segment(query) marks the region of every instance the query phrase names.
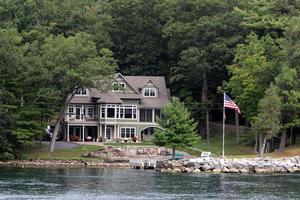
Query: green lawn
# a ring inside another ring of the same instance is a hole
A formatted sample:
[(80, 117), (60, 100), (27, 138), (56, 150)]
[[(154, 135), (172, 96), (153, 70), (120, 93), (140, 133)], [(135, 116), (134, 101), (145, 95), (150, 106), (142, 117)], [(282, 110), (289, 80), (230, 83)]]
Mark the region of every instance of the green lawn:
[[(195, 141), (192, 147), (179, 147), (178, 150), (186, 151), (187, 152), (193, 155), (199, 156), (200, 155), (202, 151), (208, 151), (213, 153), (211, 154), (218, 156), (222, 155), (222, 135), (217, 135), (211, 138), (210, 139), (210, 144), (208, 147), (206, 139), (200, 139), (197, 141)], [(251, 157), (256, 155), (254, 154), (253, 153), (253, 147), (251, 147), (240, 145), (236, 145), (235, 142), (235, 135), (233, 134), (227, 134), (225, 138), (225, 156), (228, 157)]]
[(33, 159), (52, 160), (99, 160), (99, 158), (84, 158), (80, 156), (85, 152), (96, 151), (104, 147), (93, 145), (81, 145), (79, 146), (74, 148), (68, 149), (57, 150), (52, 153), (47, 150), (43, 150), (39, 149), (31, 150), (33, 151), (25, 156), (29, 159)]

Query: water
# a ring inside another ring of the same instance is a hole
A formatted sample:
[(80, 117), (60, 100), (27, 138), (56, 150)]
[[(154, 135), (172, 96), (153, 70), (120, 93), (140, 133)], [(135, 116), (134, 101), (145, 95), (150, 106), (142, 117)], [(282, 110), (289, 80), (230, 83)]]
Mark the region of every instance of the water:
[(89, 169), (85, 168), (81, 169), (30, 169), (0, 168), (0, 199), (60, 199), (64, 200), (73, 199), (89, 200), (104, 199), (161, 199), (165, 200), (172, 199), (286, 199), (300, 199), (300, 174), (270, 175), (246, 175), (224, 174), (171, 174), (159, 173), (152, 171), (145, 171), (125, 169)]

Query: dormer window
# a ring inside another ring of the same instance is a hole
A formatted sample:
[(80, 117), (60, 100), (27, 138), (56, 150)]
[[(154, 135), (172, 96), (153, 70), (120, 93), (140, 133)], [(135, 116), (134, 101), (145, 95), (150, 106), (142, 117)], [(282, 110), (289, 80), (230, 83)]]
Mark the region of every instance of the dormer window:
[(87, 88), (80, 88), (80, 90), (79, 88), (75, 94), (77, 96), (87, 96)]
[(157, 89), (155, 88), (144, 88), (143, 96), (148, 97), (156, 97), (157, 95)]
[(113, 91), (117, 91), (120, 92), (125, 90), (125, 83), (115, 83), (117, 82), (113, 83)]

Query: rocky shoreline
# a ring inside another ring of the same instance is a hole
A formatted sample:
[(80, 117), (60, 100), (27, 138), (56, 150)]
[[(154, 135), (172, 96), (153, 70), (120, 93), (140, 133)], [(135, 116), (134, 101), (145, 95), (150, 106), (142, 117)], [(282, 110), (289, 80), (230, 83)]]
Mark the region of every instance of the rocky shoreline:
[(0, 166), (7, 167), (11, 167), (32, 168), (80, 168), (85, 167), (104, 168), (130, 168), (130, 166), (129, 162), (125, 163), (110, 163), (102, 161), (92, 160), (63, 160), (12, 160), (14, 161), (10, 161), (0, 162)]
[[(272, 158), (247, 158), (235, 159), (209, 158), (199, 158), (180, 160), (157, 160), (156, 163), (155, 170), (159, 172), (180, 173), (253, 173), (260, 174), (267, 173), (265, 174), (274, 173), (300, 173), (300, 156), (296, 156), (294, 157)], [(32, 168), (81, 168), (85, 167), (96, 168), (133, 168), (130, 162), (119, 162), (115, 160), (111, 162), (108, 160), (15, 160), (11, 161), (0, 162), (0, 167), (9, 167)]]
[(157, 161), (156, 167), (156, 171), (162, 172), (181, 173), (244, 173), (254, 173), (258, 174), (267, 173), (300, 173), (300, 156), (294, 156), (296, 157), (272, 158), (253, 158), (233, 159), (211, 158), (199, 158), (186, 160), (164, 161)]

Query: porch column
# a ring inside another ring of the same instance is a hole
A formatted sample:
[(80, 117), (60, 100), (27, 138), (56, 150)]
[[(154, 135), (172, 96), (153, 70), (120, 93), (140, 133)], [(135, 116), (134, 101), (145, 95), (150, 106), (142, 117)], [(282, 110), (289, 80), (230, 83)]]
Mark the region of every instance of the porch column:
[(85, 139), (85, 126), (83, 125), (82, 131), (83, 130), (82, 134), (83, 136), (82, 140), (84, 143)]
[(100, 136), (100, 125), (98, 125), (97, 128), (97, 140), (99, 140)]
[(152, 122), (155, 122), (155, 109), (152, 109)]
[(66, 132), (67, 138), (67, 142), (71, 141), (69, 139), (69, 124), (67, 122), (67, 128)]
[(104, 128), (104, 138), (106, 138), (106, 133), (107, 125), (105, 123)]
[(119, 140), (120, 136), (119, 129), (119, 125), (117, 125), (117, 137)]
[(102, 125), (99, 125), (100, 129), (99, 131), (100, 135), (100, 137), (103, 137), (102, 132)]
[(114, 126), (114, 137), (116, 140), (117, 137), (116, 124)]

